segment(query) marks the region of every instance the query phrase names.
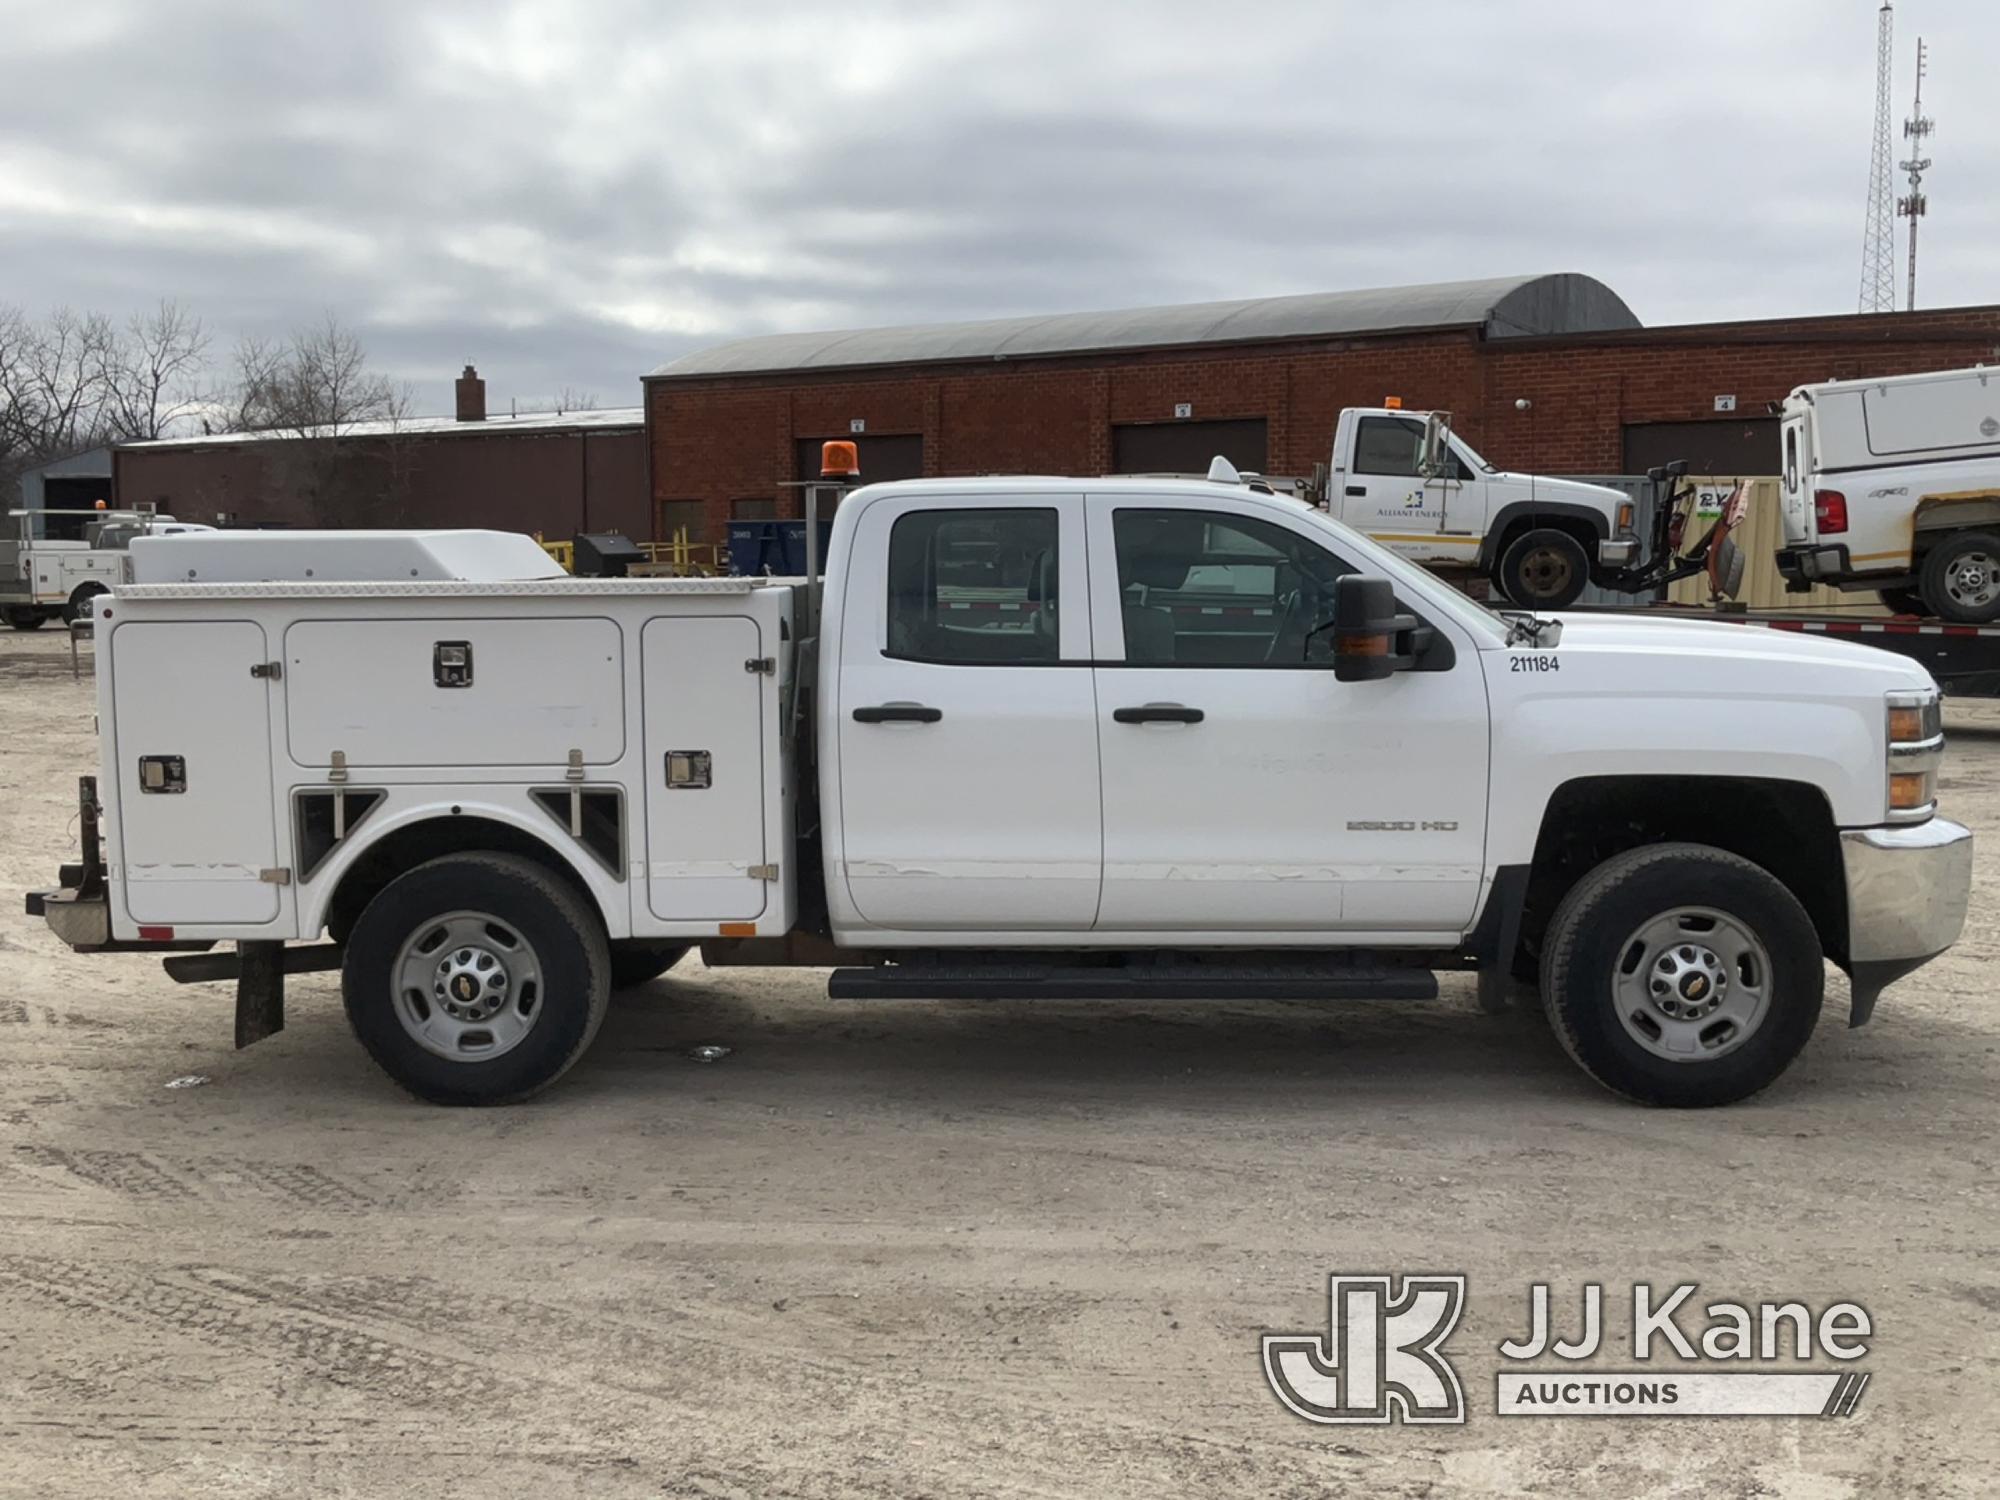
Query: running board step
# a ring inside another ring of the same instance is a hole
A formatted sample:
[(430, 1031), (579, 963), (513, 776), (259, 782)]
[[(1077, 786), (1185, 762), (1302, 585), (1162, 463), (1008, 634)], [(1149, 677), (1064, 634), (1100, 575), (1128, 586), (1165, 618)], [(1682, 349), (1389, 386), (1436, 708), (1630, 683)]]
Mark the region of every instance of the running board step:
[(828, 980), (828, 998), (962, 1000), (980, 999), (1297, 1000), (1431, 1000), (1439, 993), (1434, 975), (1426, 969), (1384, 966), (1332, 965), (1243, 966), (1178, 964), (1123, 967), (1027, 965), (903, 965), (834, 969)]

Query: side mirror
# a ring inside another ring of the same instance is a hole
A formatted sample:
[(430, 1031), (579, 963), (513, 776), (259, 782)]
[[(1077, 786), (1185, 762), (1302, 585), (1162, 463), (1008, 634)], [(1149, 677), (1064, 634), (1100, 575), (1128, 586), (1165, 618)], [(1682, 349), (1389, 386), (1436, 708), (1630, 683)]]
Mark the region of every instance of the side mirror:
[(1450, 413), (1438, 411), (1427, 412), (1416, 465), (1419, 474), (1426, 478), (1434, 478), (1448, 467), (1449, 451), (1448, 440)]
[(1385, 678), (1416, 664), (1412, 638), (1418, 626), (1414, 617), (1397, 612), (1392, 584), (1385, 578), (1349, 574), (1334, 580), (1332, 623), (1335, 678), (1340, 681), (1371, 681)]

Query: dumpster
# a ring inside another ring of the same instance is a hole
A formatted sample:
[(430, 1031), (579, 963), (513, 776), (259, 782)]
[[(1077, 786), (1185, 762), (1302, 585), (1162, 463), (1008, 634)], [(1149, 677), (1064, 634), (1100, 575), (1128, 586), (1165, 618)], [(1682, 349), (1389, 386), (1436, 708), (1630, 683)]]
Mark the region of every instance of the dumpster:
[[(761, 519), (730, 521), (727, 530), (728, 572), (740, 576), (758, 576), (803, 577), (806, 571), (806, 522), (802, 519), (780, 520)], [(819, 521), (818, 554), (823, 564), (832, 523), (830, 517)]]

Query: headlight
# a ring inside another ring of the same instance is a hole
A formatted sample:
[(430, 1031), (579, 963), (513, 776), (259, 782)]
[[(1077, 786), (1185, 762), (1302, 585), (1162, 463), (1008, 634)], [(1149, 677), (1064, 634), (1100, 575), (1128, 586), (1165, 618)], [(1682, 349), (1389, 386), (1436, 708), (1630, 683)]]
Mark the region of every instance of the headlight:
[(1944, 749), (1940, 697), (1935, 689), (1913, 690), (1890, 691), (1885, 700), (1887, 735), (1887, 817), (1892, 822), (1919, 822), (1931, 816), (1936, 805), (1936, 774)]

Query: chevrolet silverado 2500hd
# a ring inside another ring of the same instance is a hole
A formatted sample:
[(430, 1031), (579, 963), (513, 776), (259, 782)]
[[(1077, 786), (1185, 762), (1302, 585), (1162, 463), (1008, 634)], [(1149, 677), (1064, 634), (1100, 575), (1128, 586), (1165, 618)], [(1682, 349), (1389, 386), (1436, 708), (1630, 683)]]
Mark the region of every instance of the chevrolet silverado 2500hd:
[[(580, 580), (491, 536), (438, 577), (439, 538), (376, 535), (366, 580), (301, 567), (312, 536), (139, 544), (139, 578), (97, 611), (101, 767), (83, 786), (83, 858), (28, 905), (78, 949), (167, 952), (180, 978), (236, 978), (238, 1042), (282, 1025), (283, 974), (340, 969), (353, 1029), (378, 1063), (414, 1093), (441, 1103), (517, 1100), (567, 1069), (594, 1035), (614, 985), (640, 982), (698, 943), (709, 962), (830, 966), (833, 997), (1293, 997), (1435, 994), (1434, 970), (1480, 969), (1483, 999), (1527, 977), (1571, 1056), (1610, 1089), (1643, 1102), (1701, 1106), (1738, 1100), (1776, 1079), (1814, 1030), (1822, 1005), (1823, 959), (1852, 978), (1852, 1023), (1887, 985), (1957, 939), (1969, 896), (1971, 835), (1935, 813), (1939, 698), (1911, 662), (1841, 643), (1734, 625), (1492, 613), (1325, 514), (1230, 483), (1048, 478), (908, 481), (848, 494), (832, 525), (822, 598), (813, 584), (762, 579)], [(173, 577), (148, 583), (146, 547), (172, 547)]]

